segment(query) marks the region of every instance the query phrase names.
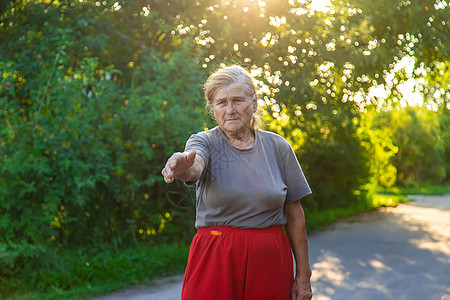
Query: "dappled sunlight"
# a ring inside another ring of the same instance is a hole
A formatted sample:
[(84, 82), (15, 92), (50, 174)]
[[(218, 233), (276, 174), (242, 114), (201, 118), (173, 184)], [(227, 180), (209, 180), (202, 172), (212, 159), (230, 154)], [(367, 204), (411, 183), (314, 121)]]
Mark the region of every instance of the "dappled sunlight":
[(318, 280), (318, 279), (330, 281), (335, 285), (340, 285), (344, 282), (345, 275), (342, 271), (343, 268), (340, 259), (327, 252), (322, 256), (321, 261), (313, 265), (314, 273), (313, 271), (312, 280)]
[(378, 271), (392, 271), (392, 269), (384, 264), (384, 263), (379, 260), (375, 260), (373, 259), (368, 262), (369, 265)]
[(393, 210), (393, 213), (398, 214), (403, 219), (413, 224), (410, 230), (419, 231), (425, 233), (419, 238), (413, 238), (410, 242), (419, 249), (423, 249), (443, 254), (447, 256), (444, 263), (450, 263), (450, 231), (447, 229), (450, 228), (450, 210), (444, 210), (433, 208), (419, 207), (420, 203), (416, 206), (413, 202), (412, 205), (405, 205), (401, 211)]
[[(319, 262), (312, 265), (313, 272), (311, 279), (312, 282), (322, 282), (331, 283), (326, 286), (324, 290), (315, 290), (315, 286), (313, 283), (313, 290), (314, 298), (322, 300), (333, 299), (327, 296), (328, 295), (332, 295), (336, 293), (334, 287), (343, 286), (346, 275), (344, 272), (344, 267), (340, 259), (328, 251), (323, 251), (323, 253), (320, 257)], [(327, 294), (325, 295), (321, 293), (325, 292)]]
[(309, 6), (308, 6), (311, 10), (316, 11), (318, 11), (326, 13), (330, 11), (331, 10), (333, 6), (330, 0), (313, 0)]
[[(360, 282), (355, 285), (350, 284), (349, 279), (352, 274), (348, 272), (344, 262), (338, 257), (330, 251), (323, 251), (323, 254), (319, 258), (319, 262), (313, 264), (313, 274), (311, 280), (313, 284), (314, 299), (325, 300), (334, 299), (334, 296), (340, 296), (336, 294), (336, 288), (343, 288), (347, 290), (354, 291), (365, 289), (370, 289), (379, 291), (379, 292), (388, 294), (390, 292), (383, 283), (377, 280), (368, 278), (364, 281)], [(394, 270), (381, 261), (383, 255), (375, 255), (379, 259), (372, 259), (366, 262), (362, 261), (358, 261), (359, 265), (364, 268), (372, 268), (377, 272), (391, 272)]]
[[(403, 205), (401, 210), (392, 209), (390, 212), (398, 216), (399, 222), (406, 223), (408, 224), (408, 228), (411, 232), (422, 233), (421, 235), (416, 235), (410, 239), (410, 244), (420, 249), (427, 250), (438, 254), (442, 254), (447, 257), (438, 257), (444, 263), (450, 263), (450, 231), (447, 229), (450, 228), (450, 203), (446, 203), (441, 200), (440, 206), (444, 209), (426, 207), (425, 202), (417, 201), (419, 202), (413, 202), (407, 205)], [(439, 205), (439, 203), (435, 203), (432, 205)]]
[(387, 294), (389, 293), (389, 290), (381, 283), (378, 281), (372, 280), (370, 281), (364, 282), (364, 281), (359, 283), (356, 287), (358, 289), (373, 289), (381, 292)]
[(314, 299), (317, 300), (330, 300), (333, 298), (320, 294), (316, 296), (314, 293)]
[(404, 297), (404, 299), (446, 299), (450, 294), (450, 288), (445, 280), (450, 263), (450, 204), (448, 196), (425, 198), (406, 204), (402, 203), (395, 207), (385, 207), (376, 212), (360, 215), (355, 222), (339, 222), (329, 230), (310, 237), (311, 266), (313, 271), (312, 284), (315, 299), (396, 299)]

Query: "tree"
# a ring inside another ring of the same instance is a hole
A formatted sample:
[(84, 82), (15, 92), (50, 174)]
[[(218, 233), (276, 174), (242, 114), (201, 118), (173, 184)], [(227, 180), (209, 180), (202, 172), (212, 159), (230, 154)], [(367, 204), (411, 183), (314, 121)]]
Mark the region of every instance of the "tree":
[[(3, 15), (0, 23), (2, 58), (0, 65), (3, 76), (0, 82), (1, 129), (0, 204), (2, 215), (0, 225), (1, 275), (12, 274), (17, 270), (58, 264), (58, 255), (50, 255), (60, 248), (84, 248), (102, 244), (121, 247), (158, 238), (163, 231), (187, 222), (167, 199), (167, 191), (160, 175), (160, 171), (166, 159), (173, 151), (182, 149), (189, 134), (207, 125), (202, 107), (200, 83), (203, 74), (188, 43), (172, 38), (164, 52), (159, 51), (158, 43), (152, 47), (137, 42), (129, 45), (130, 37), (113, 30), (105, 35), (104, 29), (108, 23), (123, 19), (123, 14), (114, 15), (114, 5), (108, 9), (87, 3), (67, 2), (15, 1)], [(172, 237), (183, 237), (192, 232), (192, 227), (179, 227), (185, 230), (172, 231)], [(152, 28), (155, 36), (161, 28)], [(117, 48), (111, 46), (119, 38)]]

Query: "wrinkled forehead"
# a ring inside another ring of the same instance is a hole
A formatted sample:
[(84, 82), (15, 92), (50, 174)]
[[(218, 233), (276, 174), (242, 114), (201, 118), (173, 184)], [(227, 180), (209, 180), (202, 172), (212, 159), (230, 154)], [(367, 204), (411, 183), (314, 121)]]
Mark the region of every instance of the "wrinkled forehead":
[(215, 93), (213, 97), (213, 102), (217, 101), (220, 99), (244, 98), (253, 98), (254, 95), (246, 85), (242, 83), (233, 83), (228, 85), (227, 85), (218, 89)]

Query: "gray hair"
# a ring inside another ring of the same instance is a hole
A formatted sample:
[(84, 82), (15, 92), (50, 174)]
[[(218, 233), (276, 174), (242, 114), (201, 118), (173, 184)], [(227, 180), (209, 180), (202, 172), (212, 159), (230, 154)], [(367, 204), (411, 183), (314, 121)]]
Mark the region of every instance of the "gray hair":
[[(210, 75), (205, 84), (204, 89), (207, 106), (212, 107), (213, 99), (218, 90), (223, 88), (232, 84), (239, 83), (243, 84), (249, 96), (254, 97), (255, 101), (257, 99), (256, 90), (256, 85), (254, 80), (250, 73), (244, 68), (238, 65), (232, 65), (219, 69)], [(253, 130), (257, 130), (261, 127), (262, 123), (261, 118), (258, 112), (252, 115), (251, 126)]]

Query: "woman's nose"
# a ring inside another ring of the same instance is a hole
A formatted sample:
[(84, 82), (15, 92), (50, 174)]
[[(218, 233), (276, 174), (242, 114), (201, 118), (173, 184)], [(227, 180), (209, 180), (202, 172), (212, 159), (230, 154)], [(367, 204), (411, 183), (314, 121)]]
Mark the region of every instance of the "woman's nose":
[(234, 103), (231, 100), (227, 105), (226, 109), (226, 113), (231, 114), (235, 112), (236, 111)]

